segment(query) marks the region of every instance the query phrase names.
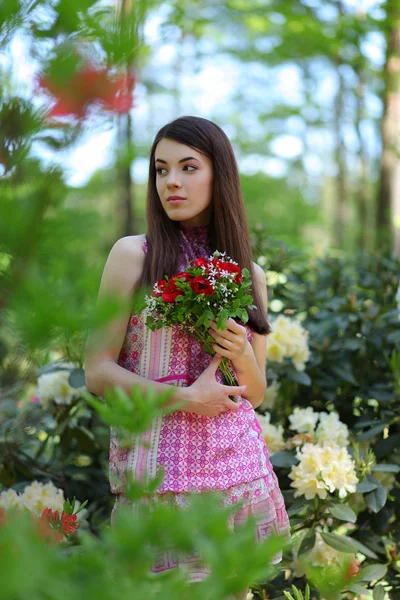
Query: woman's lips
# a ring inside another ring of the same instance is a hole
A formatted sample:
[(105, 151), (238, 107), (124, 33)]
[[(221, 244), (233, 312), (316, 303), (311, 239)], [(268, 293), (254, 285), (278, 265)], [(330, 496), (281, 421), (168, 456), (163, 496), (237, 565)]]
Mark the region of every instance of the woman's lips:
[(166, 201), (171, 205), (177, 205), (182, 203), (186, 201), (186, 199), (173, 199)]

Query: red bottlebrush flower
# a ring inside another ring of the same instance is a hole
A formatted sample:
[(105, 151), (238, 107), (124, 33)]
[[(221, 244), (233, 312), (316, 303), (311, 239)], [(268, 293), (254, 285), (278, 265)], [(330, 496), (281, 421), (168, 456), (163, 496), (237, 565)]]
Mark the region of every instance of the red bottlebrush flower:
[(345, 577), (345, 581), (348, 582), (352, 579), (359, 573), (360, 569), (360, 565), (358, 561), (354, 558), (350, 561)]
[(195, 276), (190, 283), (191, 288), (197, 295), (202, 293), (207, 296), (214, 294), (214, 290), (210, 282), (205, 279), (204, 277), (200, 276)]
[(61, 523), (61, 530), (65, 535), (69, 535), (75, 532), (78, 527), (80, 523), (76, 521), (78, 515), (74, 514), (70, 515), (63, 512), (62, 514)]
[(57, 511), (53, 511), (49, 508), (45, 508), (42, 513), (40, 518), (37, 521), (39, 534), (44, 540), (49, 542), (52, 544), (56, 544), (62, 541), (64, 537), (60, 530), (60, 526), (61, 522), (59, 512)]
[(42, 512), (41, 517), (41, 519), (46, 519), (50, 524), (55, 525), (59, 524), (60, 520), (60, 515), (59, 511), (53, 511), (53, 510), (49, 508), (45, 508)]
[(40, 535), (45, 539), (53, 543), (57, 543), (63, 540), (65, 535), (70, 535), (75, 532), (80, 523), (76, 521), (78, 515), (74, 514), (70, 515), (64, 512), (60, 513), (49, 508), (45, 508), (42, 512), (40, 519), (38, 521)]
[(49, 77), (43, 76), (39, 78), (38, 85), (52, 94), (57, 100), (56, 104), (50, 111), (50, 116), (59, 117), (74, 115), (79, 118), (84, 118), (89, 107), (94, 104), (101, 104), (105, 110), (121, 113), (127, 113), (133, 105), (133, 91), (135, 83), (135, 75), (118, 75), (114, 76), (106, 69), (97, 68), (87, 63), (84, 67), (77, 71), (68, 79), (60, 83)]

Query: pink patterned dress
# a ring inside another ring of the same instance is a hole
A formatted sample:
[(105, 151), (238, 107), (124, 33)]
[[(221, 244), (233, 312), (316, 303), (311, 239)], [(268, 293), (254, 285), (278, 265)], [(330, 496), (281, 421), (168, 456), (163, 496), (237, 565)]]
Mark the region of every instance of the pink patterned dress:
[[(154, 477), (160, 470), (164, 470), (164, 477), (154, 498), (147, 500), (160, 502), (184, 508), (188, 504), (189, 492), (220, 491), (221, 505), (228, 506), (244, 499), (244, 505), (231, 516), (230, 526), (235, 529), (252, 514), (257, 518), (256, 540), (262, 540), (272, 532), (289, 535), (289, 523), (282, 496), (268, 456), (268, 452), (256, 414), (250, 402), (237, 395), (238, 411), (227, 411), (214, 418), (178, 411), (155, 419), (150, 430), (135, 438), (129, 448), (121, 446), (118, 428), (111, 428), (110, 443), (110, 488), (116, 499), (112, 515), (112, 522), (119, 506), (126, 504), (135, 508), (124, 494), (128, 472), (139, 481)], [(119, 365), (148, 379), (180, 386), (191, 386), (212, 360), (202, 349), (199, 343), (176, 327), (161, 329), (153, 333), (144, 325), (144, 317), (132, 313), (118, 360)], [(210, 570), (197, 554), (179, 556), (172, 550), (159, 553), (151, 570), (156, 574), (178, 566), (186, 571), (189, 582), (200, 581), (209, 575)], [(189, 227), (181, 226), (181, 257), (180, 270), (184, 270), (190, 259), (211, 254), (206, 226)], [(253, 332), (247, 327), (248, 340), (252, 341)], [(217, 380), (222, 382), (221, 373), (216, 371)]]

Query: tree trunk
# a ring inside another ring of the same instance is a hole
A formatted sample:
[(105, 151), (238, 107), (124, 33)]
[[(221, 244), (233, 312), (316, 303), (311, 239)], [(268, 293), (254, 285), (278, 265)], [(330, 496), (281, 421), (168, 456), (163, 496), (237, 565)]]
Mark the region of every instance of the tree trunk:
[(383, 101), (383, 113), (381, 133), (382, 137), (382, 152), (380, 164), (380, 179), (377, 200), (376, 218), (377, 238), (377, 248), (389, 251), (392, 247), (395, 255), (400, 256), (400, 118), (400, 0), (386, 0), (386, 31), (387, 41), (386, 58), (384, 70), (384, 77), (385, 83)]
[[(132, 152), (133, 146), (132, 118), (129, 111), (126, 115), (120, 115), (118, 122), (118, 179), (121, 192), (121, 231), (122, 237), (136, 233), (136, 220), (134, 217), (134, 202), (133, 183), (131, 175)], [(117, 0), (117, 11), (118, 17), (121, 21), (128, 16), (135, 9), (132, 0)], [(132, 59), (127, 61), (125, 67), (128, 86), (128, 80), (134, 69), (134, 63)], [(134, 25), (137, 29), (140, 25), (137, 21)], [(139, 39), (138, 33), (135, 37)]]
[(135, 233), (135, 222), (133, 208), (134, 201), (132, 180), (131, 173), (131, 161), (130, 159), (132, 142), (131, 141), (132, 134), (131, 127), (132, 122), (130, 112), (125, 115), (121, 115), (119, 119), (119, 133), (118, 137), (119, 151), (120, 156), (119, 159), (118, 176), (121, 193), (121, 214), (122, 216), (121, 231), (122, 236), (131, 235)]
[(357, 180), (356, 204), (358, 219), (358, 248), (362, 250), (367, 250), (369, 240), (368, 235), (368, 186), (369, 160), (367, 150), (367, 145), (364, 139), (362, 129), (362, 122), (365, 117), (365, 82), (364, 77), (365, 75), (362, 64), (354, 68), (358, 78), (358, 82), (356, 90), (356, 116), (355, 123), (359, 147), (358, 151), (359, 165), (359, 172)]
[(344, 118), (344, 97), (345, 89), (343, 76), (340, 70), (342, 62), (339, 56), (336, 61), (338, 86), (334, 106), (334, 124), (335, 146), (335, 160), (337, 168), (334, 205), (334, 242), (337, 248), (343, 248), (345, 224), (346, 179), (345, 158), (346, 150), (342, 130), (342, 122)]

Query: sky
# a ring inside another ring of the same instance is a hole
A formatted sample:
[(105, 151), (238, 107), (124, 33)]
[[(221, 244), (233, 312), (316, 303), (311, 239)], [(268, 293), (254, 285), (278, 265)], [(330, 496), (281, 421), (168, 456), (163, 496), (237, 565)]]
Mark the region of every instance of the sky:
[[(161, 43), (160, 24), (169, 5), (165, 4), (158, 14), (148, 21), (145, 30), (146, 42), (157, 49), (152, 63), (156, 66), (159, 80), (168, 88), (177, 82), (173, 67), (184, 56), (179, 69), (179, 107), (174, 95), (166, 93), (148, 96), (146, 87), (139, 82), (135, 89), (135, 103), (132, 112), (133, 128), (137, 135), (149, 140), (149, 144), (159, 128), (181, 114), (193, 114), (216, 120), (224, 129), (228, 136), (235, 134), (235, 126), (225, 122), (237, 81), (243, 80), (243, 72), (239, 64), (231, 58), (217, 53), (204, 60), (201, 70), (196, 73), (192, 66), (190, 41), (184, 48), (172, 43)], [(87, 132), (73, 149), (58, 154), (45, 149), (43, 145), (37, 144), (33, 150), (45, 161), (57, 162), (63, 166), (66, 184), (78, 187), (84, 185), (96, 170), (112, 165), (116, 144), (116, 128), (97, 119), (92, 122)], [(284, 131), (275, 138), (271, 147), (274, 155), (253, 154), (239, 158), (240, 170), (248, 175), (260, 170), (277, 177), (285, 175), (287, 168), (286, 159), (294, 158), (303, 152), (302, 140), (304, 123), (298, 118), (292, 118), (289, 122), (289, 131)], [(27, 43), (22, 35), (17, 35), (11, 44), (9, 56), (0, 56), (0, 63), (12, 67), (13, 86), (23, 94), (33, 93), (33, 77), (38, 67), (31, 59), (27, 59)], [(300, 74), (295, 64), (275, 68), (268, 73), (270, 87), (276, 100), (283, 98), (294, 106), (301, 103), (302, 85)], [(320, 70), (318, 88), (315, 93), (329, 102), (335, 92), (337, 81), (323, 65)], [(378, 35), (371, 33), (363, 49), (372, 63), (381, 64), (384, 56), (383, 42)], [(261, 131), (250, 108), (241, 114), (242, 124), (255, 140)], [(146, 181), (148, 172), (148, 159), (137, 159), (132, 166), (133, 179), (138, 183)], [(315, 152), (306, 157), (306, 165), (311, 174), (319, 175), (326, 167), (321, 160), (319, 153)], [(246, 67), (248, 86), (254, 81), (255, 100), (259, 78), (265, 77), (266, 69), (253, 65)], [(346, 0), (347, 5), (365, 11), (377, 4), (376, 0)], [(308, 145), (325, 147), (332, 142), (328, 139), (322, 139), (320, 133), (313, 138), (313, 131), (308, 131)], [(379, 119), (380, 103), (371, 96), (368, 100), (368, 110)], [(354, 133), (349, 129), (346, 135), (348, 144), (354, 144)], [(373, 131), (367, 138), (373, 140)], [(265, 89), (261, 90), (265, 97)]]

